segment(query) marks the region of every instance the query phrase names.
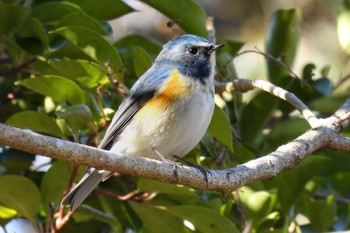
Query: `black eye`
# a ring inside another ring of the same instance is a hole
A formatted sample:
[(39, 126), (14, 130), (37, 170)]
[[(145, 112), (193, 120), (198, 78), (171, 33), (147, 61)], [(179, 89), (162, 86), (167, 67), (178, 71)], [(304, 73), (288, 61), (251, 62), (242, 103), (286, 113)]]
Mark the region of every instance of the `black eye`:
[(188, 52), (193, 55), (196, 55), (198, 52), (198, 48), (194, 47), (190, 47), (192, 48), (189, 48)]

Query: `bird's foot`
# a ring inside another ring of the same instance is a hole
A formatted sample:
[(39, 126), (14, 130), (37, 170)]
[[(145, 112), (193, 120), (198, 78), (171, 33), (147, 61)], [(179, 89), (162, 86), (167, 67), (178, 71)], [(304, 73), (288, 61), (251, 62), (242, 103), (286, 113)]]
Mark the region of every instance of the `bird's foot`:
[(206, 186), (207, 188), (209, 184), (208, 181), (208, 174), (211, 174), (210, 171), (199, 165), (191, 162), (187, 161), (180, 157), (175, 155), (175, 156), (172, 157), (177, 158), (175, 159), (179, 160), (187, 164), (188, 166), (193, 167), (197, 169), (203, 174), (204, 180), (206, 182)]
[(151, 149), (157, 154), (162, 161), (170, 164), (173, 166), (173, 173), (177, 181), (178, 181), (178, 174), (177, 169), (180, 167), (182, 167), (182, 164), (181, 163), (170, 160), (164, 157), (156, 148), (152, 147)]

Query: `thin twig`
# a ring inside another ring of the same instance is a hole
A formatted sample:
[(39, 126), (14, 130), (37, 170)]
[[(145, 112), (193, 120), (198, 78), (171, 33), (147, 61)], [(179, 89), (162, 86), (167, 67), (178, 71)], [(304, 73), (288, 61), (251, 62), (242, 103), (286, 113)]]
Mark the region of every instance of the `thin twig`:
[(335, 90), (340, 87), (341, 87), (341, 85), (348, 81), (349, 79), (350, 81), (350, 74), (349, 74), (343, 78), (339, 81), (333, 86), (333, 90)]
[(33, 63), (38, 59), (35, 57), (33, 57), (31, 58), (20, 65), (12, 68), (11, 69), (0, 73), (0, 76), (8, 76), (14, 74), (19, 73), (26, 69)]
[(130, 201), (130, 200), (138, 202), (142, 202), (144, 201), (143, 198), (141, 198), (137, 196), (139, 192), (137, 191), (130, 192), (129, 194), (123, 195), (119, 195), (111, 192), (100, 190), (96, 190), (95, 189), (94, 194), (111, 197), (121, 201)]
[(295, 78), (303, 82), (303, 84), (305, 84), (303, 80), (292, 70), (288, 64), (282, 62), (281, 59), (273, 57), (272, 55), (262, 52), (261, 50), (254, 46), (255, 50), (246, 50), (236, 54), (229, 59), (226, 63), (219, 68), (219, 72), (220, 72), (231, 62), (236, 58), (242, 55), (249, 53), (255, 53), (263, 56), (268, 59), (275, 61), (275, 62), (283, 67), (295, 77), (293, 78)]

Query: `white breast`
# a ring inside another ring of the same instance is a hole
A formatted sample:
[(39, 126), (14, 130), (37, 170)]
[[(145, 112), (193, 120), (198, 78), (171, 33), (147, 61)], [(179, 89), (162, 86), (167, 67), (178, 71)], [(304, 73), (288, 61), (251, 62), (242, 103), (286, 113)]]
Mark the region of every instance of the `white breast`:
[[(165, 157), (172, 160), (174, 155), (182, 157), (192, 150), (201, 140), (205, 133), (211, 120), (214, 108), (213, 85), (208, 86), (194, 89), (192, 93), (185, 98), (177, 99), (166, 111), (158, 113), (156, 118), (146, 124), (137, 122), (133, 120), (120, 135), (120, 139), (114, 145), (111, 150), (117, 154), (131, 156), (141, 156), (156, 159), (160, 157), (150, 148), (154, 147)], [(199, 83), (196, 85), (204, 85)]]

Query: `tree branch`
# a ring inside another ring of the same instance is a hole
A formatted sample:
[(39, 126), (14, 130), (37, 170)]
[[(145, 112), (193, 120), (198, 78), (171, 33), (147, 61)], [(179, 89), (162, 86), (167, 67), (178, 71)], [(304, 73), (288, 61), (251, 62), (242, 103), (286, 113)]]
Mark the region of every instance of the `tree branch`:
[(332, 148), (349, 150), (349, 138), (344, 138), (339, 136), (340, 132), (350, 123), (349, 115), (350, 111), (350, 97), (339, 109), (333, 116), (325, 119), (316, 119), (318, 127), (308, 131), (292, 141), (284, 145), (279, 147), (276, 151), (264, 156), (233, 168), (222, 170), (210, 170), (207, 188), (201, 172), (193, 167), (184, 166), (178, 170), (178, 183), (173, 174), (173, 165), (168, 163), (141, 157), (121, 156), (111, 152), (51, 137), (38, 134), (27, 130), (23, 130), (2, 124), (0, 124), (0, 143), (14, 148), (36, 154), (47, 156), (55, 159), (64, 160), (101, 169), (115, 171), (134, 176), (144, 177), (168, 183), (177, 183), (199, 189), (203, 189), (217, 191), (227, 193), (249, 184), (257, 180), (268, 179), (274, 177), (281, 172), (297, 165), (300, 161), (320, 148)]
[(297, 109), (308, 122), (311, 127), (315, 128), (320, 126), (320, 122), (317, 118), (307, 106), (297, 97), (292, 93), (285, 90), (266, 81), (262, 80), (252, 79), (254, 80), (248, 79), (237, 79), (232, 82), (224, 83), (215, 83), (215, 86), (219, 88), (223, 88), (230, 92), (237, 91), (242, 92), (246, 92), (252, 90), (256, 88), (266, 91), (275, 96), (287, 101)]

